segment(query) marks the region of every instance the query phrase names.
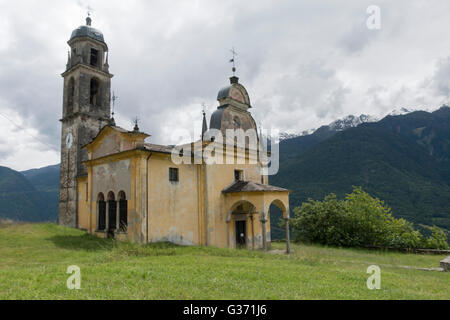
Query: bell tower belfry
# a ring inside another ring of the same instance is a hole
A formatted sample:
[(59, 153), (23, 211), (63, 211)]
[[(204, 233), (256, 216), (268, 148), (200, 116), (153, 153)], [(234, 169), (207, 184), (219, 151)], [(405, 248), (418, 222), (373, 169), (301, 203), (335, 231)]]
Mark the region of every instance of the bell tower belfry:
[(110, 123), (110, 101), (111, 79), (113, 75), (109, 73), (108, 56), (108, 47), (101, 32), (91, 26), (92, 20), (88, 17), (85, 24), (74, 30), (68, 43), (70, 47), (66, 69), (62, 76), (64, 80), (63, 97), (61, 148), (59, 216), (59, 224), (70, 227), (77, 227), (77, 181), (78, 177), (87, 176), (87, 169), (83, 162), (87, 160), (87, 151), (81, 148), (90, 142), (104, 126)]

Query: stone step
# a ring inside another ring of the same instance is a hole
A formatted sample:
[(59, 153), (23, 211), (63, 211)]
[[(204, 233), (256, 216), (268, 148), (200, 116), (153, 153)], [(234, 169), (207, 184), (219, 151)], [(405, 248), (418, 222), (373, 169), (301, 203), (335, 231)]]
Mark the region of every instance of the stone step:
[(450, 271), (450, 256), (449, 256), (446, 258), (440, 261), (440, 265), (442, 269), (443, 267), (444, 271)]

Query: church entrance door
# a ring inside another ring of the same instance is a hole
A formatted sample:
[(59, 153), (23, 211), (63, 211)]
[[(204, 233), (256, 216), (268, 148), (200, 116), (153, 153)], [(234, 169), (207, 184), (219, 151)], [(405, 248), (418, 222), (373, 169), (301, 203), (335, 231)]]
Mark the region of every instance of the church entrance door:
[(246, 221), (237, 221), (235, 222), (236, 230), (235, 229), (236, 237), (236, 247), (239, 248), (245, 248), (246, 246)]

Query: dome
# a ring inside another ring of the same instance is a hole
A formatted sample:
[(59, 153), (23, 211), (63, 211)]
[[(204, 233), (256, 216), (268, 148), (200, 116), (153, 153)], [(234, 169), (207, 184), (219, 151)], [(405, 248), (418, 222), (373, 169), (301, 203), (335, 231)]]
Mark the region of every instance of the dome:
[(217, 100), (221, 100), (228, 97), (229, 95), (229, 91), (230, 93), (231, 86), (228, 86), (223, 88), (219, 91), (218, 95)]
[(103, 43), (106, 45), (102, 32), (90, 26), (86, 25), (82, 25), (73, 31), (71, 37), (69, 41), (73, 40), (74, 38), (81, 37), (88, 37)]
[(211, 115), (210, 122), (210, 129), (216, 129), (221, 130), (222, 124), (222, 118), (224, 110), (223, 108), (219, 108)]
[(102, 43), (107, 47), (107, 46), (104, 40), (104, 36), (103, 36), (102, 32), (96, 29), (91, 26), (92, 20), (89, 16), (86, 19), (86, 25), (83, 25), (74, 30), (69, 41), (70, 42), (74, 39), (80, 37), (88, 37), (93, 39)]
[(217, 99), (222, 107), (224, 105), (233, 104), (234, 101), (246, 107), (244, 109), (251, 108), (249, 96), (245, 88), (238, 82), (238, 78), (233, 76), (230, 80), (230, 85), (221, 89), (218, 94)]
[(238, 81), (238, 77), (234, 76), (230, 78), (230, 85), (221, 89), (218, 94), (217, 98), (219, 105), (216, 111), (211, 115), (210, 122), (210, 129), (214, 129), (221, 130), (225, 136), (227, 129), (236, 129), (240, 128), (245, 130), (252, 129), (256, 129), (256, 124), (249, 111), (247, 110), (251, 108), (249, 96), (247, 90)]

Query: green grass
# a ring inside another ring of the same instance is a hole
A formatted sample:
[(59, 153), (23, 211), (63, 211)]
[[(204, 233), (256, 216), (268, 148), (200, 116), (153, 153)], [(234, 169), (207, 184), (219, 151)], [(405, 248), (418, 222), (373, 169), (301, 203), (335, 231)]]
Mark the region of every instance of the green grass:
[[(331, 248), (293, 244), (293, 255), (200, 247), (183, 247), (167, 244), (155, 244), (143, 246), (92, 237), (79, 230), (69, 229), (50, 224), (17, 224), (0, 227), (0, 299), (450, 299), (450, 273), (407, 269), (400, 266), (423, 268), (437, 267), (444, 256), (428, 255), (413, 255), (400, 253)], [(367, 267), (372, 264), (381, 266), (381, 290), (367, 290)], [(81, 290), (67, 290), (66, 282), (69, 275), (65, 272), (70, 264), (81, 267)], [(283, 249), (283, 243), (273, 243), (274, 249)]]

